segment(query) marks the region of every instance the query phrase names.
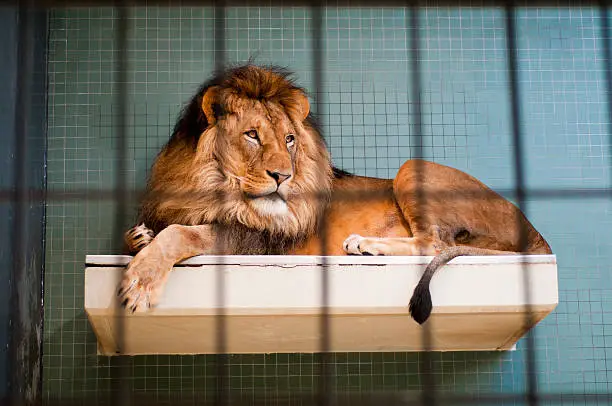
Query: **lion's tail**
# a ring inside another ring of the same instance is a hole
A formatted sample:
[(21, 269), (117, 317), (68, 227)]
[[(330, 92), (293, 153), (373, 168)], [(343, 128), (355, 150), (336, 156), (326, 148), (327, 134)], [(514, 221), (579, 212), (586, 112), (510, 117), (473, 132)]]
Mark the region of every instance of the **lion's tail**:
[(443, 251), (433, 258), (426, 268), (418, 284), (414, 290), (412, 297), (409, 303), (409, 311), (412, 317), (417, 323), (422, 324), (429, 318), (432, 310), (432, 302), (429, 288), (431, 280), (438, 269), (454, 258), (460, 256), (495, 255), (517, 255), (520, 253), (514, 252), (493, 250), (466, 246), (453, 246), (443, 250)]

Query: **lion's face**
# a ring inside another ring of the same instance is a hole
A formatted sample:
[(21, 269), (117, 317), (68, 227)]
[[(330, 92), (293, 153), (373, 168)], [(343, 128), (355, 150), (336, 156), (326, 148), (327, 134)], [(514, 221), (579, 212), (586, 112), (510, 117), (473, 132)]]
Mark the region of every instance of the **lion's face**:
[(311, 233), (322, 208), (321, 198), (331, 191), (331, 167), (327, 150), (319, 134), (306, 121), (309, 109), (308, 99), (300, 90), (290, 89), (285, 92), (285, 97), (255, 98), (246, 96), (229, 87), (208, 90), (202, 99), (202, 108), (210, 125), (200, 139), (197, 150), (202, 164), (201, 178), (207, 189), (223, 193), (225, 202), (214, 209), (215, 220), (236, 221), (248, 227), (290, 237)]
[(219, 123), (219, 129), (223, 136), (219, 138), (217, 147), (227, 152), (223, 158), (227, 174), (237, 180), (237, 186), (240, 190), (242, 199), (249, 207), (262, 216), (281, 217), (290, 215), (288, 203), (292, 198), (292, 193), (296, 182), (295, 173), (296, 155), (299, 159), (298, 148), (303, 139), (287, 114), (280, 106), (272, 103), (265, 104), (258, 101), (242, 101), (245, 105), (241, 113), (232, 115)]

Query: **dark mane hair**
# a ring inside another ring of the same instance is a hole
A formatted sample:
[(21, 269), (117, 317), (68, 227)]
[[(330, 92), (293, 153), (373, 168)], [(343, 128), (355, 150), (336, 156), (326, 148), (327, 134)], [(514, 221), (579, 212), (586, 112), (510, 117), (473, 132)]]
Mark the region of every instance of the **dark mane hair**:
[[(272, 74), (261, 75), (261, 70), (256, 69), (254, 64), (250, 62), (242, 65), (229, 66), (219, 71), (214, 72), (212, 77), (201, 85), (195, 94), (179, 114), (178, 119), (173, 129), (169, 144), (179, 140), (191, 142), (195, 148), (201, 135), (209, 124), (205, 115), (202, 110), (202, 97), (210, 87), (226, 85), (235, 88), (240, 88), (244, 96), (254, 99), (268, 99), (268, 100), (288, 98), (292, 97), (288, 92), (292, 90), (299, 90), (307, 94), (304, 88), (296, 85), (292, 77), (293, 73), (286, 68), (274, 65), (261, 66)], [(310, 112), (306, 120), (308, 124), (320, 134), (325, 143), (320, 127), (314, 115)]]
[[(287, 92), (291, 90), (299, 90), (307, 94), (304, 88), (297, 85), (292, 77), (295, 74), (284, 67), (273, 65), (260, 66), (272, 74), (262, 75), (260, 70), (254, 69), (255, 65), (250, 61), (245, 64), (239, 65), (230, 65), (219, 71), (214, 72), (213, 76), (201, 85), (195, 94), (180, 112), (167, 145), (169, 147), (178, 142), (190, 145), (195, 149), (202, 134), (210, 124), (202, 110), (202, 98), (209, 88), (226, 84), (231, 87), (240, 88), (246, 97), (254, 99), (273, 99), (292, 98)], [(327, 147), (319, 122), (313, 113), (309, 112), (306, 122), (321, 138), (322, 143)], [(349, 172), (333, 167), (334, 178), (342, 178), (352, 176)], [(278, 87), (280, 81), (285, 81), (282, 85)], [(217, 106), (221, 114), (221, 106)], [(239, 87), (235, 85), (239, 82)]]

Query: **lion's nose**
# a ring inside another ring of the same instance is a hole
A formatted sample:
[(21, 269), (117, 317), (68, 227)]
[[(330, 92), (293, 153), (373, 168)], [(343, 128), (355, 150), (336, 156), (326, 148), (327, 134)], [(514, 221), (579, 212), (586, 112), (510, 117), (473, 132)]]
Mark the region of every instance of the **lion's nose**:
[(289, 174), (285, 174), (278, 171), (272, 171), (266, 170), (267, 174), (271, 177), (276, 181), (277, 185), (280, 185), (285, 181), (291, 177), (291, 175)]

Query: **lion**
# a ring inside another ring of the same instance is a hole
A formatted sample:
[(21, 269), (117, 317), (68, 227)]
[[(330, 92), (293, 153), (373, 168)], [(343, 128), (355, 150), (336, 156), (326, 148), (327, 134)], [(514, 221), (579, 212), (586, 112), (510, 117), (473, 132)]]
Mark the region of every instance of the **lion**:
[(155, 159), (139, 209), (137, 225), (125, 233), (126, 248), (133, 258), (126, 268), (117, 293), (123, 307), (132, 312), (144, 311), (156, 305), (168, 276), (177, 262), (198, 255), (418, 255), (434, 256), (414, 291), (409, 304), (410, 315), (420, 325), (429, 318), (432, 308), (429, 284), (436, 270), (454, 257), (461, 255), (551, 254), (550, 246), (519, 209), (475, 178), (457, 169), (424, 160), (408, 160), (400, 168), (394, 179), (381, 179), (351, 174), (332, 165), (328, 149), (311, 111), (307, 92), (295, 84), (291, 72), (283, 68), (248, 63), (218, 72), (200, 88), (180, 114), (169, 140)]

